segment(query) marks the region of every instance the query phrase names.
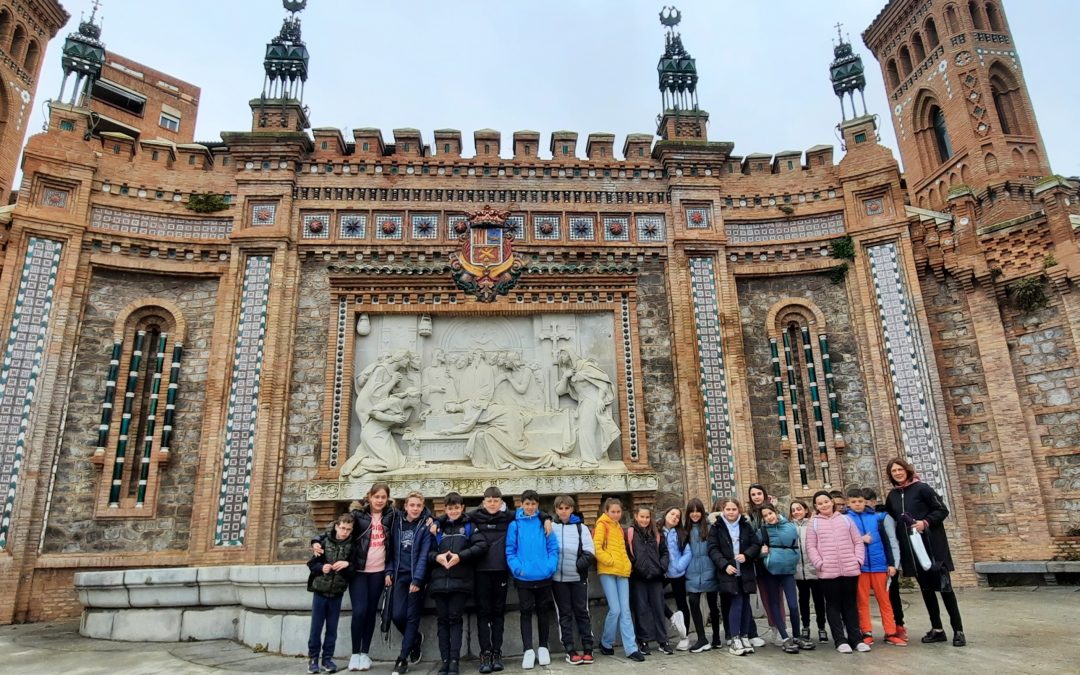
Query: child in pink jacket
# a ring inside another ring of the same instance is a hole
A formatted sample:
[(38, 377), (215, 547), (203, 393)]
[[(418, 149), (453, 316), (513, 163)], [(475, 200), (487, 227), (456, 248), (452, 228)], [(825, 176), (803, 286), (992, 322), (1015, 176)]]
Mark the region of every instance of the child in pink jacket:
[(816, 511), (806, 532), (807, 553), (818, 574), (825, 596), (826, 612), (838, 653), (850, 654), (855, 649), (862, 652), (870, 651), (870, 646), (861, 641), (857, 603), (857, 592), (860, 573), (865, 554), (865, 547), (858, 530), (851, 519), (834, 510), (833, 501), (827, 491), (819, 491), (814, 496), (813, 504)]

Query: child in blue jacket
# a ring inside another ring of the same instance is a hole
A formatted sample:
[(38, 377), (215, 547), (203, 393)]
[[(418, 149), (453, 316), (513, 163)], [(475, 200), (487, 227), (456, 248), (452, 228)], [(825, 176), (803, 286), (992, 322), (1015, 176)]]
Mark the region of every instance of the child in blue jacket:
[(393, 675), (405, 675), (409, 665), (420, 661), (423, 636), (418, 632), (424, 603), (429, 555), (433, 538), (429, 528), (431, 521), (422, 493), (413, 491), (406, 496), (403, 511), (399, 511), (397, 527), (393, 531), (392, 546), (395, 552), (396, 568), (393, 575), (393, 586), (389, 611), (392, 622), (402, 634), (401, 650), (392, 671)]
[(762, 523), (760, 534), (762, 563), (769, 574), (763, 576), (768, 588), (768, 598), (773, 616), (780, 616), (781, 593), (786, 597), (793, 632), (789, 636), (782, 620), (778, 622), (776, 628), (783, 641), (782, 649), (788, 653), (797, 654), (800, 649), (807, 650), (813, 649), (816, 645), (800, 636), (800, 616), (796, 585), (794, 576), (799, 562), (799, 534), (796, 526), (782, 517), (771, 504), (762, 504), (758, 508)]
[[(528, 490), (522, 494), (522, 506), (517, 510), (515, 519), (508, 528), (506, 539), (506, 558), (517, 589), (520, 614), (520, 623), (523, 651), (522, 669), (532, 669), (538, 661), (541, 666), (550, 665), (550, 654), (548, 647), (550, 612), (553, 601), (551, 588), (552, 578), (557, 569), (559, 557), (558, 542), (554, 534), (546, 532), (539, 509), (539, 496), (536, 491)], [(535, 612), (537, 618), (539, 643), (537, 649), (533, 650), (532, 617)]]
[(687, 620), (690, 614), (689, 605), (687, 601), (687, 585), (686, 574), (692, 555), (686, 531), (682, 526), (682, 509), (675, 505), (665, 512), (662, 526), (669, 554), (668, 566), (665, 574), (666, 582), (670, 584), (677, 611), (672, 614), (665, 602), (665, 615), (678, 634), (679, 640), (676, 646), (677, 651), (689, 651), (690, 645), (687, 635)]

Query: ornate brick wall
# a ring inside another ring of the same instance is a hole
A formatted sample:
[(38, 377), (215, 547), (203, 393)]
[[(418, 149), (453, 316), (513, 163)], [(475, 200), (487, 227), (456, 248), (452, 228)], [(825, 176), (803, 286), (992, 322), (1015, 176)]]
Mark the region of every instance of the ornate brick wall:
[[(76, 356), (75, 371), (68, 397), (68, 416), (56, 474), (44, 546), (45, 553), (187, 550), (190, 529), (192, 494), (197, 466), (210, 345), (213, 333), (218, 281), (211, 279), (96, 270), (91, 281)], [(161, 471), (156, 513), (154, 518), (106, 519), (94, 517), (95, 502), (102, 469), (90, 462), (95, 448), (103, 394), (118, 312), (129, 304), (148, 298), (165, 299), (179, 307), (188, 326), (181, 374), (171, 461)]]

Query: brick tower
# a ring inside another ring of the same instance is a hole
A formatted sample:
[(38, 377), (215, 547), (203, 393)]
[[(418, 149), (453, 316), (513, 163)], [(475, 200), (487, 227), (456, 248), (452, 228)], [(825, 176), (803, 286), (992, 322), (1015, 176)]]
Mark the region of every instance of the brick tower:
[(0, 0), (0, 77), (4, 86), (0, 86), (0, 205), (7, 204), (12, 190), (12, 184), (35, 95), (42, 62), (48, 41), (55, 36), (70, 17), (59, 2), (52, 0)]
[(913, 205), (942, 210), (952, 188), (966, 184), (982, 201), (994, 203), (990, 217), (1007, 218), (1031, 211), (1022, 187), (1050, 174), (1046, 152), (1026, 87), (1016, 48), (1000, 0), (943, 1), (891, 0), (862, 35), (881, 66)]

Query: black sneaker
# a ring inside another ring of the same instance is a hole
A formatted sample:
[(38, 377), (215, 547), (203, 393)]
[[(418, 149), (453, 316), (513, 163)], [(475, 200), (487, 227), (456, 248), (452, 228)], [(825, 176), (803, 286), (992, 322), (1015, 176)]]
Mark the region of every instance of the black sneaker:
[(828, 643), (829, 641), (828, 635), (825, 629), (822, 628), (818, 630), (818, 639), (820, 643)]
[(667, 655), (671, 655), (675, 652), (671, 648), (669, 644), (665, 642), (659, 642), (658, 645), (658, 650), (662, 653)]
[(480, 664), (478, 670), (479, 673), (486, 675), (493, 672), (493, 656), (491, 652), (486, 651), (481, 653), (480, 658)]
[(699, 653), (710, 650), (713, 646), (706, 640), (702, 639), (698, 639), (690, 648), (690, 653)]
[(645, 656), (642, 652), (638, 651), (629, 655), (628, 658), (633, 661), (638, 662), (642, 662), (646, 661)]
[(338, 671), (338, 667), (334, 661), (329, 657), (323, 657), (321, 665), (322, 671), (326, 673), (335, 673)]
[(391, 675), (404, 675), (407, 673), (409, 664), (407, 659), (398, 657), (395, 662), (393, 670)]
[(712, 648), (716, 649), (720, 649), (724, 648), (725, 644), (723, 639), (717, 634), (713, 636), (711, 643)]
[(438, 672), (437, 670), (437, 675), (448, 675), (449, 669), (449, 660), (442, 660)]
[(502, 661), (502, 655), (500, 650), (495, 650), (492, 654), (492, 668), (493, 672), (499, 672), (504, 670), (504, 665)]
[(607, 656), (614, 656), (615, 652), (614, 647), (605, 647), (602, 643), (600, 646), (600, 654)]
[(953, 639), (953, 647), (961, 647), (966, 646), (966, 639), (965, 635), (963, 631), (955, 631)]
[(448, 675), (459, 675), (460, 671), (459, 666), (459, 660), (455, 658), (449, 662)]
[(925, 634), (921, 639), (921, 643), (928, 643), (947, 642), (947, 637), (943, 629), (932, 629)]
[(810, 640), (810, 630), (809, 626), (803, 628), (800, 634), (800, 638), (803, 640)]
[(648, 656), (651, 655), (651, 651), (648, 648), (648, 642), (639, 642), (638, 647), (639, 647), (638, 651), (644, 656)]
[(413, 645), (408, 654), (408, 659), (409, 663), (414, 664), (418, 663), (421, 659), (422, 651), (422, 646), (424, 641), (424, 637), (423, 633), (418, 631)]

